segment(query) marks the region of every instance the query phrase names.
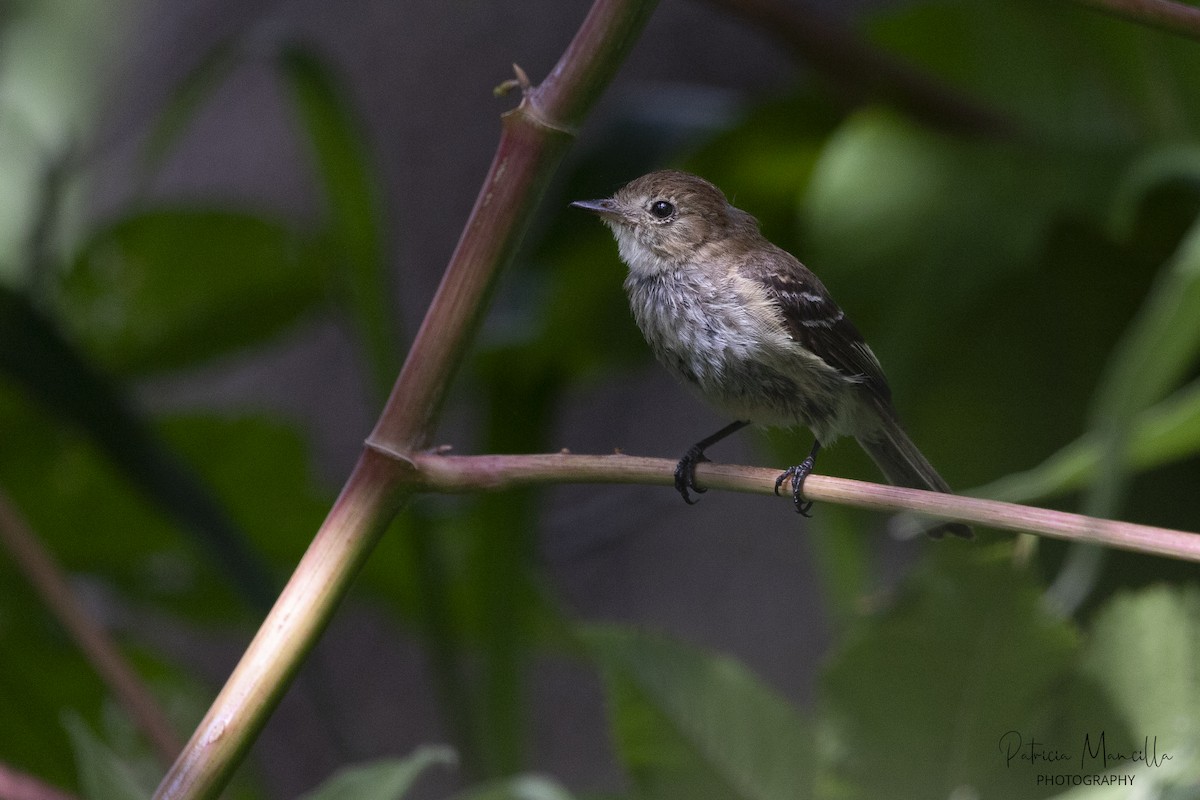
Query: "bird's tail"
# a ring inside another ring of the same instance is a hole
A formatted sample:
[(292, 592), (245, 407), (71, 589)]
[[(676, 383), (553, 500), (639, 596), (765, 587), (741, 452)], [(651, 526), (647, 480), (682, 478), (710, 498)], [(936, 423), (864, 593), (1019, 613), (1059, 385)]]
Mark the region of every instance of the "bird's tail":
[[(859, 443), (877, 465), (889, 482), (897, 486), (947, 493), (952, 493), (950, 487), (929, 462), (909, 437), (893, 414), (881, 413), (883, 424), (868, 436), (859, 437)], [(946, 522), (926, 530), (932, 538), (940, 538), (947, 533), (964, 538), (971, 538), (973, 534), (971, 528), (963, 523)]]

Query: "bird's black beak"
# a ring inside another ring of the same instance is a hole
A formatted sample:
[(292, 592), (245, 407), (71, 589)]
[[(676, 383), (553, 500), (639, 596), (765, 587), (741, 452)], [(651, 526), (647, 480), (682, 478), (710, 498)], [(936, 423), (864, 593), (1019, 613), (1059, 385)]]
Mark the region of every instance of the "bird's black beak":
[(598, 200), (593, 200), (577, 201), (570, 203), (571, 207), (579, 208), (597, 214), (603, 218), (615, 221), (620, 221), (623, 217), (612, 199), (602, 199)]

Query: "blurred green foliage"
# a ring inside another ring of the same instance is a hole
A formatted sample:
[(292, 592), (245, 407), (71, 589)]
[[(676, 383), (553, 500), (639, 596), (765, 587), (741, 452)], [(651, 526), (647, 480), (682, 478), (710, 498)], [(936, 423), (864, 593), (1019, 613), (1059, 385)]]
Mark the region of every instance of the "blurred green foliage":
[(442, 746), (426, 746), (402, 759), (388, 759), (343, 769), (329, 779), (317, 789), (303, 796), (303, 800), (390, 800), (404, 795), (424, 770), (436, 765), (453, 765), (455, 761), (454, 753), (450, 748)]
[(205, 208), (159, 208), (129, 215), (96, 232), (84, 245), (77, 262), (62, 281), (59, 309), (78, 341), (112, 373), (133, 375), (183, 368), (280, 332), (308, 313), (327, 295), (328, 251), (287, 226), (257, 214)]
[[(1196, 356), (1200, 341), (1200, 45), (1059, 3), (922, 2), (869, 19), (864, 36), (1013, 123), (993, 136), (949, 135), (880, 105), (845, 108), (814, 79), (782, 95), (752, 98), (736, 119), (700, 131), (667, 115), (622, 120), (598, 150), (581, 154), (559, 190), (571, 198), (603, 196), (647, 168), (675, 164), (705, 175), (761, 220), (767, 236), (813, 265), (880, 354), (909, 428), (952, 484), (1010, 500), (1036, 499), (1170, 527), (1200, 529), (1200, 396)], [(472, 498), (452, 506), (422, 499), (405, 512), (364, 571), (358, 590), (391, 607), (422, 636), (461, 771), (484, 781), (463, 797), (568, 798), (567, 790), (528, 769), (527, 667), (538, 648), (571, 653), (594, 666), (606, 686), (614, 746), (634, 797), (788, 798), (1067, 797), (1062, 786), (1038, 784), (1038, 774), (1101, 774), (1096, 763), (1038, 763), (1005, 756), (1009, 732), (1080, 757), (1085, 734), (1127, 751), (1154, 736), (1170, 762), (1121, 764), (1149, 797), (1195, 797), (1200, 780), (1200, 675), (1193, 664), (1200, 618), (1195, 566), (1115, 553), (1089, 574), (1058, 570), (1075, 556), (1051, 542), (1019, 557), (1008, 535), (940, 544), (886, 597), (872, 583), (871, 517), (829, 508), (813, 520), (813, 545), (836, 636), (813, 708), (801, 712), (732, 658), (620, 625), (582, 626), (563, 615), (539, 575), (535, 543), (540, 494), (526, 491)], [(70, 42), (78, 27), (52, 28), (69, 3), (23, 4), (0, 21), (0, 157), (7, 214), (0, 235), (0, 484), (69, 571), (92, 576), (129, 606), (154, 608), (193, 625), (249, 624), (299, 556), (332, 499), (313, 483), (303, 439), (280, 420), (194, 414), (147, 417), (128, 398), (129, 383), (258, 345), (332, 309), (354, 323), (377, 391), (386, 388), (401, 349), (371, 156), (335, 71), (315, 52), (288, 42), (271, 55), (313, 159), (326, 215), (318, 227), (241, 208), (138, 203), (84, 230), (76, 222), (87, 162), (63, 156), (90, 125), (74, 74), (91, 78), (96, 47), (79, 49), (77, 61), (24, 61), (36, 41)], [(463, 378), (486, 450), (510, 453), (545, 449), (555, 412), (570, 391), (611, 380), (648, 358), (625, 305), (612, 241), (594, 220), (553, 210), (500, 289), (497, 314)], [(0, 559), (0, 761), (97, 798), (142, 796), (137, 745), (115, 748), (105, 691), (6, 558)], [(236, 40), (219, 45), (178, 87), (150, 136), (142, 169), (153, 176), (207, 97), (247, 59)], [(400, 796), (424, 769), (452, 761), (446, 749), (432, 748), (337, 775), (309, 797)], [(129, 635), (127, 645), (161, 697), (195, 698), (194, 677)], [(764, 436), (764, 462), (789, 463), (807, 444), (793, 432)], [(875, 477), (856, 447), (823, 455), (822, 471)], [(1074, 581), (1068, 613), (1046, 601), (1055, 575)], [(1127, 787), (1090, 787), (1087, 798), (1128, 797)], [(678, 98), (663, 86), (655, 99), (668, 111)], [(65, 190), (44, 176), (66, 169)]]
[(623, 762), (640, 793), (654, 798), (729, 798), (806, 796), (813, 790), (815, 762), (813, 732), (784, 699), (766, 687), (737, 662), (652, 635), (608, 625), (583, 629), (580, 636), (604, 675), (611, 705), (614, 735)]

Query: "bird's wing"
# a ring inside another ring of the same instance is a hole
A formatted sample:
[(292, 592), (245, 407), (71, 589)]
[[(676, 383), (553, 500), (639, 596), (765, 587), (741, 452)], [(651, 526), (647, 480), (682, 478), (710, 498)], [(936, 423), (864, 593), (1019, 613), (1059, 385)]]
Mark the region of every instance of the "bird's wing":
[(864, 387), (886, 403), (890, 403), (891, 394), (880, 364), (858, 330), (850, 321), (815, 275), (786, 251), (776, 250), (769, 269), (762, 264), (747, 263), (742, 274), (761, 282), (770, 300), (776, 304), (792, 339), (842, 373), (860, 379)]

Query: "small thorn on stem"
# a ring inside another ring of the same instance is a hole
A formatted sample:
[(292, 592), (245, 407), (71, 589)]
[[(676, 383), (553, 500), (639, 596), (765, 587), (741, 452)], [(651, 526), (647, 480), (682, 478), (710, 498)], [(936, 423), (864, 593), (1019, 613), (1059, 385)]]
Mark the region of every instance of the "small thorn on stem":
[(529, 92), (532, 86), (527, 74), (520, 66), (515, 63), (512, 66), (515, 74), (515, 78), (511, 78), (502, 82), (493, 89), (494, 96), (499, 97), (505, 96), (513, 89), (519, 88), (523, 95)]
[(523, 91), (528, 91), (532, 85), (525, 71), (518, 64), (514, 63), (512, 65), (518, 84)]

